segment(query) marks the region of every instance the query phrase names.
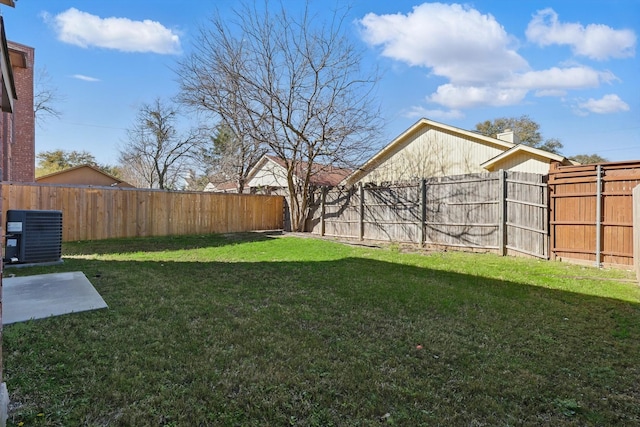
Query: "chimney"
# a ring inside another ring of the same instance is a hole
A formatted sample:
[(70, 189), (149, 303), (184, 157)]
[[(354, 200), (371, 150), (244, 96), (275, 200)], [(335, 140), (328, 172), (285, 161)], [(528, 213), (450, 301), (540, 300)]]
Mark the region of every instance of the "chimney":
[(519, 144), (520, 142), (519, 138), (518, 137), (513, 130), (509, 129), (505, 129), (503, 132), (497, 134), (496, 138), (500, 140), (514, 144)]

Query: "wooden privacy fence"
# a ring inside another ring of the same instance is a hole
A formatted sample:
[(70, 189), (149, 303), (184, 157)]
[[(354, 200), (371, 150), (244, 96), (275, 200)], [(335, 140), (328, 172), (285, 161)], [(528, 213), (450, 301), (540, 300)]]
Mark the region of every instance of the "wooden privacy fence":
[(92, 240), (127, 237), (201, 234), (283, 229), (283, 198), (279, 196), (210, 193), (206, 192), (171, 192), (158, 190), (102, 187), (79, 187), (52, 185), (2, 183), (2, 220), (5, 221), (7, 209), (61, 210), (63, 214), (63, 241)]
[(640, 182), (640, 162), (620, 162), (579, 166), (554, 166), (549, 173), (551, 258), (571, 260), (592, 263), (597, 266), (608, 265), (632, 266), (634, 250), (633, 229), (633, 190)]
[(634, 269), (636, 273), (636, 278), (640, 283), (640, 186), (636, 186), (633, 191), (633, 225), (634, 257)]
[(518, 253), (548, 259), (548, 197), (547, 186), (542, 175), (508, 171), (490, 173), (432, 178), (410, 183), (385, 186), (360, 186), (356, 188), (341, 188), (322, 191), (314, 204), (314, 211), (310, 223), (311, 231), (316, 234), (355, 239), (414, 243), (424, 245), (492, 250), (504, 255)]

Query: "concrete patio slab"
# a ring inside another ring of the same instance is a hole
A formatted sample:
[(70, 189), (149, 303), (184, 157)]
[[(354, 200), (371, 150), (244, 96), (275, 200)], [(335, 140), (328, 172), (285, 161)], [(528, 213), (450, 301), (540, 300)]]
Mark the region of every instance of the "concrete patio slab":
[(82, 272), (68, 272), (19, 277), (3, 278), (3, 303), (2, 324), (8, 324), (35, 319), (103, 308), (109, 308), (105, 302)]

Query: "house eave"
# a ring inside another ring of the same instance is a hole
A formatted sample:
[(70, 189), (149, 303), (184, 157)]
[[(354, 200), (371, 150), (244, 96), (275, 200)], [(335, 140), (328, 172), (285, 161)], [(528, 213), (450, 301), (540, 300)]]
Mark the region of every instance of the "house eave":
[(2, 94), (0, 101), (0, 108), (3, 112), (12, 113), (14, 108), (14, 100), (17, 99), (17, 93), (9, 54), (9, 50), (5, 32), (4, 18), (0, 15), (0, 67), (2, 86), (1, 88)]
[(490, 172), (494, 169), (495, 165), (514, 155), (521, 152), (525, 152), (540, 159), (548, 161), (550, 163), (553, 161), (558, 162), (561, 164), (567, 164), (571, 161), (560, 155), (535, 148), (521, 144), (519, 144), (479, 165)]

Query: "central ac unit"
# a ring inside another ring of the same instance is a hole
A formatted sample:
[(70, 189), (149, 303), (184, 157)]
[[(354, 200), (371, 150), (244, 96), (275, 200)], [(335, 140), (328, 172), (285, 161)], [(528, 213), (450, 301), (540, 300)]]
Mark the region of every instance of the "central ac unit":
[(62, 229), (62, 212), (54, 210), (7, 210), (5, 253), (5, 262), (12, 263), (32, 263), (55, 262), (61, 261)]

